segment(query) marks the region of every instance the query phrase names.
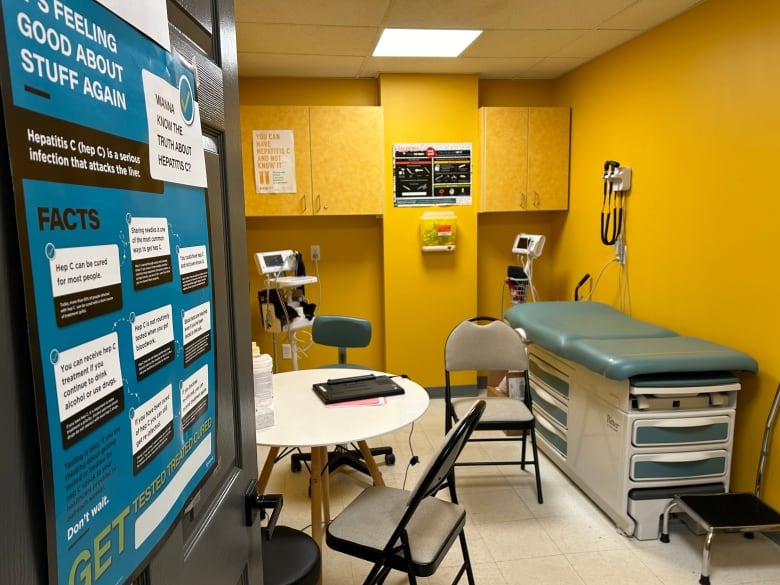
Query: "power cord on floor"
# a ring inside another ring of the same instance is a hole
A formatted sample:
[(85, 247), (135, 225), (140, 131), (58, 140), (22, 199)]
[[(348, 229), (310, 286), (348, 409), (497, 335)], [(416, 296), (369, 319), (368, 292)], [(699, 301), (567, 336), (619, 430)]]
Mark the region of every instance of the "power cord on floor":
[(411, 427), (408, 438), (408, 442), (411, 455), (411, 457), (408, 463), (405, 471), (402, 489), (405, 489), (407, 479), (410, 467), (419, 464), (419, 456), (415, 455), (411, 439), (414, 431), (414, 421), (411, 425)]

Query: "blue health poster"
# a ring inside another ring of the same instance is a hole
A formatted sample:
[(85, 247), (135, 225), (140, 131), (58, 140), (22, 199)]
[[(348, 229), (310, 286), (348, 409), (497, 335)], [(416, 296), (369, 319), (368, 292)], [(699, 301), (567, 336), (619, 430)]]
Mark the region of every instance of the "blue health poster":
[[(214, 319), (206, 172), (194, 70), (159, 41), (167, 27), (157, 25), (151, 37), (103, 5), (89, 0), (2, 0), (2, 98), (19, 232), (42, 456), (51, 583), (73, 585), (127, 583), (136, 577), (215, 465)], [(143, 0), (159, 9), (167, 23), (164, 0)]]

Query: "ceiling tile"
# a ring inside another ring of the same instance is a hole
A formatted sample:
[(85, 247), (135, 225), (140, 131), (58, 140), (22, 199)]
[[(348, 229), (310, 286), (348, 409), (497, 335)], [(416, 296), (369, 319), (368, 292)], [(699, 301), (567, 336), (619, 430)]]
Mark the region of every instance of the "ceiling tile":
[(610, 50), (624, 43), (637, 36), (642, 33), (637, 31), (627, 30), (598, 30), (594, 31), (588, 31), (568, 45), (549, 55), (558, 58), (580, 58), (589, 60)]
[(240, 27), (237, 36), (238, 52), (252, 52), (305, 55), (364, 56), (372, 51), (378, 34), (375, 29), (360, 27), (347, 27), (329, 26), (319, 27), (308, 25), (258, 25), (248, 24)]
[[(491, 78), (555, 78), (623, 43), (706, 0), (427, 0), (299, 0), (283, 2), (276, 0), (235, 0), (240, 76), (376, 77), (380, 73), (474, 74)], [(458, 59), (375, 59), (370, 56), (384, 26), (431, 28), (479, 28), (485, 31)]]
[(510, 31), (486, 31), (463, 52), (462, 57), (492, 57), (517, 58), (544, 57), (557, 52), (578, 39), (586, 31), (576, 30), (562, 30), (550, 31), (528, 30), (514, 30)]
[(235, 0), (235, 22), (259, 22), (279, 24), (303, 24), (357, 26), (379, 26), (391, 0), (333, 0), (329, 1), (319, 0), (296, 0), (292, 1), (266, 0)]
[(601, 25), (604, 28), (610, 28), (648, 30), (704, 1), (702, 0), (641, 0), (611, 18)]

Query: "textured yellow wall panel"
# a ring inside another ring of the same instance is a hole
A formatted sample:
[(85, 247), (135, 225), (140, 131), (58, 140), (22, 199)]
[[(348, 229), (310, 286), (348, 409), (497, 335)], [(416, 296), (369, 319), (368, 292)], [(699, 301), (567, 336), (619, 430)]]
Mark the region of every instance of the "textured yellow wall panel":
[[(387, 367), (394, 372), (407, 374), (425, 386), (443, 386), (443, 346), (447, 334), (458, 321), (476, 314), (477, 218), (477, 204), (447, 207), (457, 216), (457, 244), (454, 252), (422, 253), (420, 238), (420, 219), (423, 212), (443, 209), (430, 207), (394, 208), (392, 200), (392, 173), (388, 167), (388, 190), (384, 226), (385, 299)], [(464, 142), (472, 144), (472, 157), (478, 150), (478, 79), (473, 76), (388, 75), (380, 77), (380, 99), (385, 112), (386, 160), (392, 161), (392, 143), (419, 143)], [(478, 176), (472, 174), (472, 189), (476, 191)]]
[[(572, 148), (570, 214), (550, 259), (555, 271), (553, 294), (564, 299), (583, 272), (597, 273), (614, 252), (601, 244), (598, 234), (604, 160), (613, 159), (633, 168), (633, 184), (626, 205), (626, 236), (631, 305), (633, 316), (671, 328), (679, 333), (716, 341), (751, 354), (760, 363), (758, 376), (746, 376), (739, 399), (732, 483), (736, 489), (752, 490), (765, 416), (780, 375), (780, 359), (776, 338), (780, 323), (777, 231), (780, 206), (774, 173), (780, 148), (780, 4), (769, 0), (736, 3), (729, 0), (711, 0), (581, 68), (557, 83), (555, 100), (572, 106)], [(780, 506), (780, 436), (778, 432), (764, 485), (768, 499)], [(593, 298), (613, 303), (616, 297), (615, 265), (608, 268)]]

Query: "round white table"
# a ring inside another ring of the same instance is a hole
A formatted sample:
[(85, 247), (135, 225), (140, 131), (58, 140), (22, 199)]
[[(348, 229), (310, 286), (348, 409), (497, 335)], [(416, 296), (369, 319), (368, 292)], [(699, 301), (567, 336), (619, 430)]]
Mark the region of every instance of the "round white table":
[(367, 439), (389, 433), (412, 423), (424, 413), (430, 403), (427, 391), (412, 380), (398, 376), (393, 379), (404, 388), (405, 394), (385, 397), (385, 403), (378, 405), (325, 405), (312, 390), (312, 385), (332, 379), (370, 374), (389, 375), (383, 372), (348, 368), (322, 368), (279, 373), (273, 376), (273, 392), (274, 426), (256, 431), (256, 444), (270, 447), (258, 481), (258, 491), (263, 494), (280, 447), (311, 447), (311, 495), (312, 535), (317, 544), (322, 545), (323, 522), (330, 522), (329, 497), (329, 483), (327, 446), (357, 442), (375, 485), (384, 485), (381, 474), (366, 442)]

